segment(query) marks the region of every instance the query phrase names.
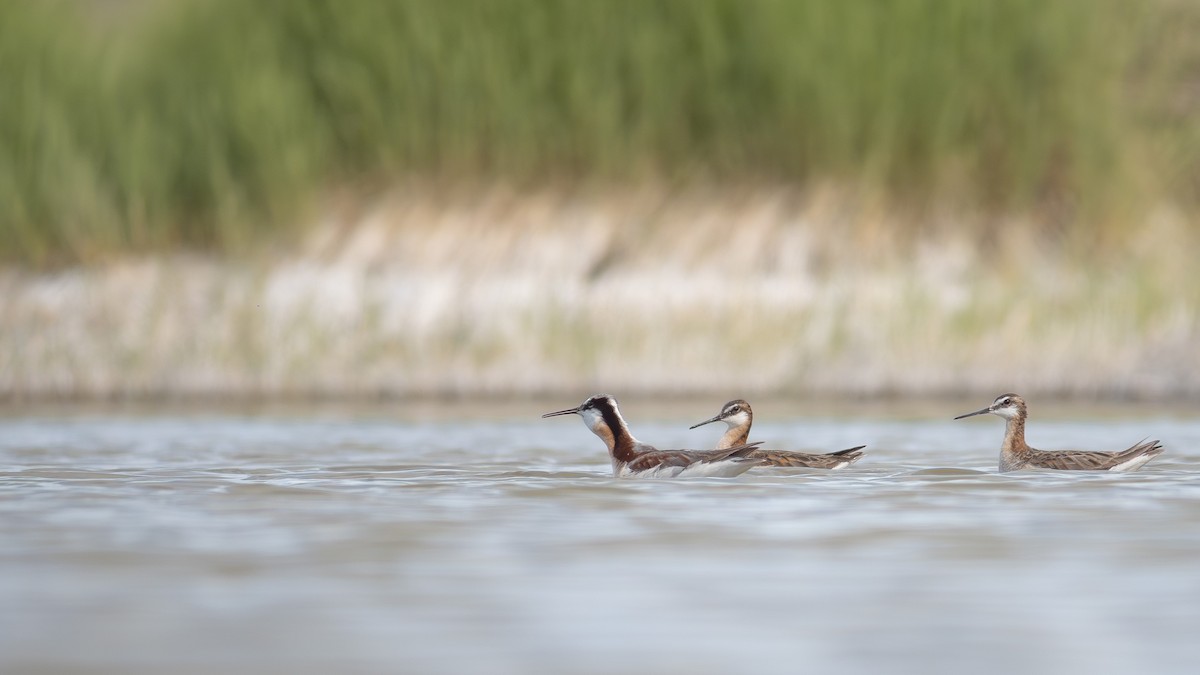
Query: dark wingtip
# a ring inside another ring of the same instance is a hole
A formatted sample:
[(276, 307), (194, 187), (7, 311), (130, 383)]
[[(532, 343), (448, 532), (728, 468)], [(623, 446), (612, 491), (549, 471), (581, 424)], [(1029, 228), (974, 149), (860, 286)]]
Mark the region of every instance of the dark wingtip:
[(1165, 449), (1157, 439), (1151, 440), (1147, 438), (1143, 438), (1132, 446), (1125, 452), (1134, 451), (1136, 454), (1156, 456), (1162, 453)]

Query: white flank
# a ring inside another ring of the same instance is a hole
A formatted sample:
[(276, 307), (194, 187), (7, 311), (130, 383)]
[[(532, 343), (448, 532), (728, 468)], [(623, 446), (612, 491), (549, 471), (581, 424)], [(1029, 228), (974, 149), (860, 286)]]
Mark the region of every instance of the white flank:
[(637, 478), (642, 479), (686, 477), (732, 477), (737, 476), (759, 464), (756, 460), (742, 458), (736, 458), (713, 462), (697, 462), (685, 467), (673, 466), (662, 466), (639, 472), (632, 471), (624, 464), (618, 469), (614, 466), (614, 475), (619, 478)]
[(683, 467), (673, 466), (661, 466), (648, 470), (639, 472), (635, 472), (629, 469), (627, 465), (622, 465), (621, 470), (614, 475), (619, 478), (636, 478), (641, 479), (670, 478), (678, 476), (683, 471)]
[(713, 462), (694, 463), (685, 468), (678, 476), (682, 477), (730, 477), (737, 476), (760, 464), (757, 460), (742, 458), (734, 458)]
[(1114, 466), (1107, 471), (1112, 472), (1129, 472), (1138, 469), (1152, 459), (1155, 455), (1147, 454), (1142, 454)]

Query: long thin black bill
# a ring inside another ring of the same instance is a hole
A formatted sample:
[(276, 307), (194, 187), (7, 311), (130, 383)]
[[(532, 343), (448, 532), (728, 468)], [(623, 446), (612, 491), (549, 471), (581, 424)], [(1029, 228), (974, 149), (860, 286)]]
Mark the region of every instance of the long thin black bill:
[(575, 408), (546, 413), (540, 417), (545, 418), (556, 416), (575, 414), (579, 414), (579, 408), (577, 407)]
[(720, 414), (702, 422), (696, 424), (689, 427), (689, 429), (694, 429), (701, 426), (714, 422), (718, 421), (723, 418)]

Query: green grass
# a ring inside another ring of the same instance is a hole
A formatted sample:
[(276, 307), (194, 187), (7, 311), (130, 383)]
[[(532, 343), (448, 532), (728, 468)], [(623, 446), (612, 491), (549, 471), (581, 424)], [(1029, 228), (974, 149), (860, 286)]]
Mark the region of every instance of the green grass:
[(939, 202), (989, 210), (1046, 212), (1069, 226), (1091, 226), (1113, 206), (1172, 200), (1194, 209), (1200, 202), (1200, 104), (1180, 93), (1195, 88), (1200, 53), (1191, 40), (1200, 10), (1168, 0), (1143, 4), (1108, 0), (1005, 0), (1000, 2), (768, 0), (425, 1), (217, 0), (125, 6), (121, 22), (96, 18), (108, 3), (0, 1), (0, 258), (35, 263), (97, 259), (127, 251), (191, 248), (231, 250), (287, 234), (326, 189), (418, 178), (441, 180), (600, 180), (619, 184), (653, 177), (684, 181), (837, 181), (920, 207)]

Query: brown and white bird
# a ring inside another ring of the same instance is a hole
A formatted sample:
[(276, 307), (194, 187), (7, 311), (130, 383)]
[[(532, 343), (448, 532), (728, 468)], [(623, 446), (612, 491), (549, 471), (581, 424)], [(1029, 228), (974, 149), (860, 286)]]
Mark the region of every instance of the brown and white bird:
[(1043, 451), (1030, 447), (1025, 440), (1025, 425), (1028, 414), (1025, 400), (1017, 394), (1009, 393), (997, 397), (991, 405), (977, 411), (957, 416), (955, 420), (982, 414), (994, 414), (1006, 420), (1006, 432), (1001, 448), (999, 471), (1004, 472), (1033, 468), (1064, 470), (1084, 470), (1126, 472), (1135, 470), (1163, 452), (1163, 448), (1157, 440), (1140, 442), (1124, 450), (1115, 452), (1075, 450)]
[[(762, 466), (773, 467), (802, 467), (828, 469), (839, 469), (854, 463), (862, 457), (865, 444), (851, 448), (824, 454), (777, 450), (754, 449), (748, 456), (764, 460)], [(690, 427), (692, 429), (714, 422), (721, 421), (727, 424), (728, 428), (716, 447), (722, 449), (746, 444), (753, 421), (753, 412), (750, 404), (741, 398), (726, 403), (716, 416)]]
[(706, 451), (686, 450), (660, 450), (639, 441), (631, 434), (619, 411), (616, 399), (608, 395), (596, 395), (587, 399), (579, 407), (543, 414), (543, 418), (576, 413), (582, 417), (586, 426), (606, 444), (612, 461), (614, 476), (622, 478), (717, 477), (730, 477), (739, 475), (751, 468), (763, 463), (761, 459), (748, 456), (758, 444), (743, 444), (723, 449)]

